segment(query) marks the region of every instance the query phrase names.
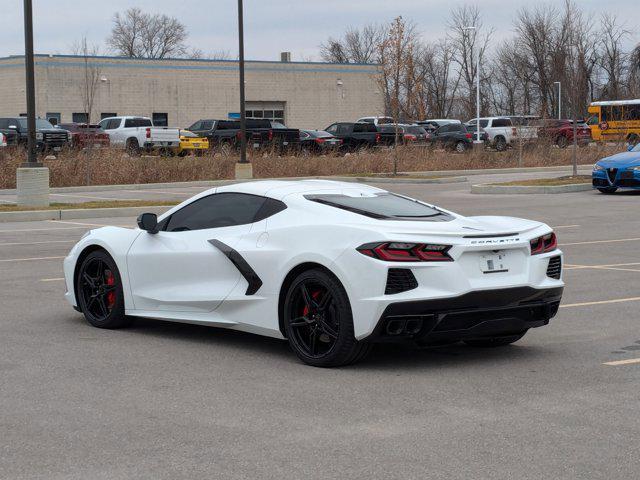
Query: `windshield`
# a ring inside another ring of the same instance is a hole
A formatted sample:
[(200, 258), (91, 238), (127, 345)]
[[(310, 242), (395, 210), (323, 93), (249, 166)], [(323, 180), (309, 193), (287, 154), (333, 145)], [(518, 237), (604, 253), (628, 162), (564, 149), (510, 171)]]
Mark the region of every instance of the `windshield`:
[(634, 146), (634, 147), (629, 150), (632, 152), (640, 152), (640, 143), (639, 143)]
[(370, 196), (349, 196), (341, 194), (321, 194), (304, 196), (309, 200), (338, 208), (373, 218), (389, 220), (452, 220), (451, 216), (435, 208), (418, 201), (387, 192), (383, 192)]
[[(36, 129), (53, 129), (54, 127), (49, 121), (42, 119), (36, 119)], [(27, 129), (27, 119), (26, 117), (22, 117), (18, 119), (18, 120), (20, 124), (20, 128), (23, 129)]]

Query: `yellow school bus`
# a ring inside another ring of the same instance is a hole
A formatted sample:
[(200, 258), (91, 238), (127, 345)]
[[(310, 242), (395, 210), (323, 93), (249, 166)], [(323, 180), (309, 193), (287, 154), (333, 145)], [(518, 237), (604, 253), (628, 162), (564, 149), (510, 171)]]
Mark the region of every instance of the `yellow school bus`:
[(640, 99), (633, 100), (605, 101), (592, 102), (588, 109), (590, 117), (587, 121), (592, 133), (592, 138), (596, 141), (626, 141), (634, 145), (640, 142)]

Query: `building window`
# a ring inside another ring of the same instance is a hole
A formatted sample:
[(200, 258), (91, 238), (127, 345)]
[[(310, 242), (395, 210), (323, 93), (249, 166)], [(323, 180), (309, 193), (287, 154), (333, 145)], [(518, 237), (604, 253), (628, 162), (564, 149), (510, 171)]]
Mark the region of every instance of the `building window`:
[(20, 113), (19, 116), (22, 117), (27, 117), (27, 113)]
[(47, 112), (46, 114), (46, 118), (53, 126), (58, 125), (61, 121), (61, 113), (57, 113)]
[(117, 113), (111, 113), (107, 112), (105, 113), (101, 113), (101, 120), (105, 119), (106, 118), (117, 117)]
[(262, 102), (252, 101), (250, 102), (246, 102), (246, 117), (256, 119), (266, 119), (284, 124), (285, 124), (285, 117), (284, 113), (285, 109), (285, 102)]
[(153, 113), (152, 116), (152, 121), (154, 126), (165, 127), (169, 126), (168, 125), (168, 114), (166, 113)]
[(87, 113), (72, 113), (72, 122), (75, 123), (88, 123), (88, 117)]

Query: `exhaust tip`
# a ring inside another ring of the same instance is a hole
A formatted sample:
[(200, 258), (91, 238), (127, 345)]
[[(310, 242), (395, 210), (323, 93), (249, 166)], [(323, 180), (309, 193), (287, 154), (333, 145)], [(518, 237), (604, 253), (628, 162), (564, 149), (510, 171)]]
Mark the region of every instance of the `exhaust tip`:
[(405, 321), (401, 320), (392, 320), (387, 323), (386, 328), (386, 333), (390, 335), (394, 336), (402, 334), (405, 329)]

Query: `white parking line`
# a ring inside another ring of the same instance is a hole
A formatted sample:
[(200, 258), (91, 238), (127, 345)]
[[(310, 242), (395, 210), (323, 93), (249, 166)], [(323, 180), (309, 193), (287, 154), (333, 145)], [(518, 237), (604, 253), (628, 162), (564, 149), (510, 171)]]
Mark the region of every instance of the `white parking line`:
[[(138, 193), (151, 193), (168, 194), (187, 195), (191, 196), (194, 195), (194, 192), (186, 192), (169, 190), (165, 191), (161, 190), (153, 190), (145, 189), (143, 190), (120, 190), (121, 192)], [(203, 191), (207, 189), (205, 187), (205, 189)]]
[(23, 229), (0, 230), (0, 233), (4, 233), (27, 232), (37, 232), (43, 231), (50, 232), (48, 231), (66, 230), (75, 230), (83, 228), (84, 227), (62, 227), (61, 228), (57, 228)]
[(628, 302), (640, 301), (640, 297), (628, 297), (630, 298), (625, 298), (608, 300), (596, 301), (568, 304), (560, 305), (560, 308), (569, 308), (589, 306), (596, 305), (608, 304)]
[(640, 241), (640, 237), (636, 237), (632, 238), (621, 239), (605, 240), (600, 240), (580, 242), (566, 243), (558, 244), (561, 246), (584, 245), (594, 244), (613, 243), (623, 242)]
[(128, 198), (106, 197), (102, 197), (90, 195), (78, 194), (50, 194), (50, 196), (56, 196), (89, 199), (103, 200), (112, 201), (140, 201), (143, 199), (135, 198), (136, 199)]
[(62, 256), (53, 256), (49, 257), (32, 257), (28, 258), (8, 259), (4, 259), (0, 260), (0, 263), (21, 262), (28, 261), (56, 260), (59, 259), (63, 259), (66, 257)]
[[(130, 228), (133, 226), (129, 225), (123, 225), (101, 224), (90, 223), (78, 222), (65, 221), (57, 220), (48, 220), (48, 222), (59, 224), (67, 224), (74, 225), (89, 226), (102, 227), (113, 226), (125, 228)], [(78, 228), (80, 227), (75, 227)]]
[(640, 363), (640, 358), (634, 358), (632, 359), (620, 360), (616, 361), (604, 362), (603, 365), (614, 366), (627, 365), (632, 364), (636, 364)]
[(58, 240), (54, 241), (50, 241), (32, 242), (24, 242), (0, 243), (0, 247), (7, 246), (19, 246), (42, 245), (51, 244), (68, 243), (74, 243), (77, 241), (73, 240)]
[(47, 278), (39, 280), (42, 282), (49, 282), (60, 281), (64, 281), (65, 279), (64, 277), (61, 277), (57, 278)]
[(0, 203), (3, 203), (12, 204), (12, 205), (16, 203), (15, 201), (1, 200), (0, 198)]

